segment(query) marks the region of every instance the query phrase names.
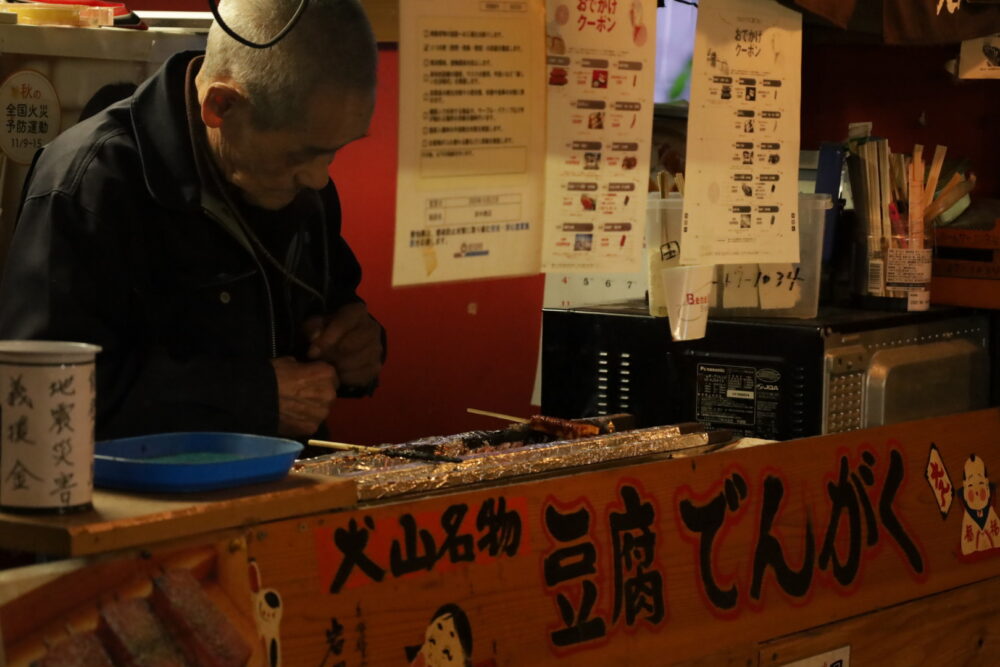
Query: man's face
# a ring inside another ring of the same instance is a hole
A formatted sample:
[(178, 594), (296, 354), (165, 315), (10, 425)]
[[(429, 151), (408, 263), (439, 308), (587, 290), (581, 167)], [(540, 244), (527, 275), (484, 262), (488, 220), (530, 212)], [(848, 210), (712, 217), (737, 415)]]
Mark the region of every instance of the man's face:
[(219, 152), (220, 166), (227, 181), (239, 189), (247, 202), (264, 209), (277, 210), (289, 205), (304, 188), (322, 189), (329, 180), (328, 167), (338, 150), (348, 143), (365, 135), (371, 119), (375, 93), (364, 91), (335, 91), (330, 88), (322, 88), (310, 99), (300, 118), (279, 129), (259, 129), (252, 124), (245, 113), (223, 127)]

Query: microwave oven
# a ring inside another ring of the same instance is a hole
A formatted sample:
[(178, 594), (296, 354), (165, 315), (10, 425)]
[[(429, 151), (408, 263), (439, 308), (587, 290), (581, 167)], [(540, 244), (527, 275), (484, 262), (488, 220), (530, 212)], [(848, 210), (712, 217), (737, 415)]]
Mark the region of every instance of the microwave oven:
[(544, 414), (568, 418), (633, 413), (639, 427), (693, 421), (747, 436), (780, 440), (839, 432), (987, 407), (990, 401), (990, 319), (974, 312), (950, 308), (908, 313), (821, 308), (816, 319), (710, 318), (703, 339), (673, 343), (666, 318), (652, 318), (641, 301), (579, 308), (543, 310), (541, 408)]

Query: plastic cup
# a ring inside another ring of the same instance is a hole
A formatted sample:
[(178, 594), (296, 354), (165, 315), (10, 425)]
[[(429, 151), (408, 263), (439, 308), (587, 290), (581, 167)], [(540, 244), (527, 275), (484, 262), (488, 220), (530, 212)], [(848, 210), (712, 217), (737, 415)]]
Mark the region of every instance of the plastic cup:
[(94, 450), (94, 426), (96, 407), (96, 371), (95, 356), (101, 347), (84, 343), (52, 341), (8, 340), (0, 342), (0, 467), (0, 508), (7, 511), (60, 513), (85, 510), (92, 507)]
[(667, 301), (664, 289), (663, 273), (668, 269), (679, 266), (682, 213), (683, 201), (679, 195), (668, 195), (668, 198), (651, 197), (647, 202), (646, 230), (645, 235), (647, 259), (647, 273), (649, 289), (649, 313), (657, 317), (668, 317)]
[(709, 303), (715, 272), (715, 265), (696, 265), (694, 266), (679, 266), (665, 270), (661, 273), (672, 338), (676, 341), (704, 338), (708, 319)]

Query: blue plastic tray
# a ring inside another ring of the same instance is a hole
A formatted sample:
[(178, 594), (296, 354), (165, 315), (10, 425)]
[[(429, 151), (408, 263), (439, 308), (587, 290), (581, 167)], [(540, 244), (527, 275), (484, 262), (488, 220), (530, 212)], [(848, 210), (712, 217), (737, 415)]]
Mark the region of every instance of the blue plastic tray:
[(292, 440), (244, 434), (207, 432), (187, 432), (133, 437), (97, 442), (95, 448), (94, 485), (100, 487), (142, 492), (197, 492), (275, 480), (285, 476), (302, 448), (301, 444)]

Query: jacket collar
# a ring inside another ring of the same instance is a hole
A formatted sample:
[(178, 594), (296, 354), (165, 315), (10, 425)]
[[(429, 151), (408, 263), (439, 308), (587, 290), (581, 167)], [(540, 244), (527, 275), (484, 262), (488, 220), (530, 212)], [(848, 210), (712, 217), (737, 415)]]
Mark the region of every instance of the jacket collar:
[[(145, 184), (152, 197), (164, 208), (185, 212), (205, 212), (248, 250), (252, 249), (239, 221), (239, 212), (231, 206), (212, 177), (219, 175), (209, 173), (215, 167), (196, 157), (193, 136), (188, 118), (187, 73), (192, 60), (203, 55), (201, 51), (185, 51), (171, 56), (152, 77), (139, 86), (131, 99), (130, 116), (139, 151)], [(299, 195), (309, 212), (323, 209), (320, 193), (308, 190)]]
[(133, 130), (139, 150), (145, 184), (152, 197), (163, 207), (175, 210), (192, 211), (201, 209), (201, 187), (195, 162), (186, 111), (185, 81), (188, 64), (202, 52), (187, 51), (172, 55), (155, 74), (138, 88), (132, 98), (130, 109)]

